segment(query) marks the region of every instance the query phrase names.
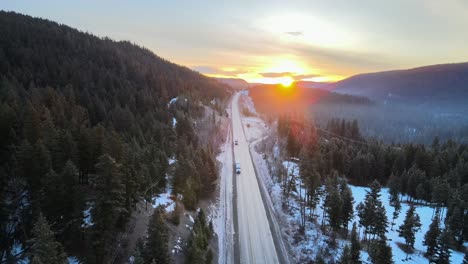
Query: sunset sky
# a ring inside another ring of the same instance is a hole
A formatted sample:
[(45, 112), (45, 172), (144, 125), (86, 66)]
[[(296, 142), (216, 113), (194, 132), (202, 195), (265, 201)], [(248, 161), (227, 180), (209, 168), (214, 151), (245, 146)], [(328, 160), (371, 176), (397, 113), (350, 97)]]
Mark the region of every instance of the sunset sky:
[(107, 36), (119, 40), (129, 40), (150, 49), (158, 55), (179, 64), (185, 65), (209, 76), (242, 78), (251, 82), (275, 83), (290, 80), (334, 81), (359, 73), (413, 67), (432, 64), (468, 61), (468, 1), (460, 0), (404, 0), (382, 1), (371, 0), (353, 1), (346, 0), (340, 1), (247, 1), (243, 0), (229, 1), (149, 1), (59, 0), (55, 1), (47, 0), (1, 0), (0, 5), (1, 9), (49, 19), (101, 36)]

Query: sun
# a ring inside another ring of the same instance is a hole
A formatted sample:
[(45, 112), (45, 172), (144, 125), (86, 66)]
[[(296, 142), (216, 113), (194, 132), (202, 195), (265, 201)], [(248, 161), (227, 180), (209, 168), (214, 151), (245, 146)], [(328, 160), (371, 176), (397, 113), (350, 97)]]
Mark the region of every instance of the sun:
[(290, 77), (280, 77), (282, 78), (278, 78), (279, 84), (280, 84), (284, 87), (287, 88), (291, 86), (294, 81), (295, 80)]

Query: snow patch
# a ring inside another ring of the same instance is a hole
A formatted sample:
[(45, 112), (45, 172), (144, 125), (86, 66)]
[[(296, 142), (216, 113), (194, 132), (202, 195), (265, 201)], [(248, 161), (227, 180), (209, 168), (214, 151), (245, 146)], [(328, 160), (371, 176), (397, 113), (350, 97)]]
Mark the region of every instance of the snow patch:
[(69, 264), (79, 264), (81, 263), (77, 258), (73, 256), (69, 256), (67, 259)]
[(168, 108), (178, 100), (178, 97), (175, 97), (171, 99), (168, 103)]
[(175, 157), (170, 157), (172, 158), (168, 158), (168, 164), (170, 165), (174, 164), (177, 160), (176, 161)]
[(94, 225), (92, 218), (92, 216), (91, 212), (93, 208), (94, 204), (93, 202), (87, 202), (87, 209), (86, 209), (82, 212), (83, 214), (83, 222), (81, 226), (83, 228), (87, 228)]
[(152, 198), (152, 204), (153, 208), (157, 208), (158, 206), (162, 206), (165, 210), (167, 212), (173, 212), (175, 209), (175, 201), (174, 196), (171, 195), (170, 192), (165, 192), (167, 193), (162, 193)]

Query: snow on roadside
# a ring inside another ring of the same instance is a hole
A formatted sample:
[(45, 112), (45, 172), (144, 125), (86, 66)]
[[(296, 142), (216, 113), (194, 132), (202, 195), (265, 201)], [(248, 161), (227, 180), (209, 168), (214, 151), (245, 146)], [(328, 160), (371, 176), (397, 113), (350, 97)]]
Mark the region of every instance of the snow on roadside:
[(243, 102), (244, 102), (244, 106), (248, 109), (248, 111), (256, 115), (258, 115), (251, 97), (247, 95), (248, 96), (242, 96)]
[(219, 200), (217, 203), (217, 208), (211, 208), (210, 216), (213, 221), (213, 227), (218, 239), (218, 259), (217, 263), (224, 264), (234, 262), (234, 235), (233, 212), (233, 184), (232, 179), (233, 171), (232, 140), (229, 132), (225, 143), (221, 148), (221, 152), (217, 157), (217, 161), (221, 163), (221, 166), (219, 175), (220, 181), (219, 186)]

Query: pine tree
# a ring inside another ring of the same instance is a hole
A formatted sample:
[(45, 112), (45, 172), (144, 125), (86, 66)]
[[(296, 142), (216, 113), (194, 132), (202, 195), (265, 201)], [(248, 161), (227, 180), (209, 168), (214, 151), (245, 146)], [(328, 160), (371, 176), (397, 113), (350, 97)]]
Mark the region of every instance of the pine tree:
[(394, 211), (392, 215), (392, 219), (391, 228), (393, 231), (393, 227), (395, 224), (396, 219), (398, 218), (401, 210), (401, 204), (397, 193), (395, 197), (392, 193), (392, 196), (390, 197), (391, 201), (390, 202), (393, 207), (394, 207)]
[(349, 187), (346, 183), (347, 182), (343, 181), (340, 187), (341, 191), (340, 196), (341, 194), (342, 206), (342, 214), (341, 212), (342, 223), (345, 229), (348, 230), (348, 225), (351, 220), (353, 216), (354, 211), (353, 210), (354, 200), (351, 189)]
[(147, 241), (145, 245), (144, 256), (145, 262), (148, 263), (154, 262), (160, 264), (170, 263), (170, 259), (168, 249), (168, 229), (164, 217), (164, 209), (158, 206), (154, 211), (149, 224), (148, 231), (148, 236)]
[(404, 221), (402, 225), (401, 224), (398, 230), (399, 236), (405, 239), (406, 247), (407, 251), (411, 251), (414, 249), (415, 237), (416, 232), (420, 230), (421, 226), (419, 215), (415, 212), (415, 205), (411, 204), (406, 214), (405, 220)]
[(41, 213), (38, 218), (34, 226), (32, 232), (34, 237), (28, 242), (31, 244), (30, 257), (32, 263), (38, 263), (63, 264), (68, 263), (66, 255), (61, 244), (55, 240), (54, 234), (49, 225), (45, 217)]
[(359, 224), (364, 227), (364, 233), (367, 239), (368, 234), (382, 238), (385, 236), (386, 230), (388, 223), (386, 216), (385, 208), (380, 200), (380, 192), (381, 188), (379, 183), (375, 180), (371, 185), (371, 190), (367, 192), (364, 202), (362, 202), (357, 206), (358, 212), (358, 216), (360, 217)]
[(335, 185), (335, 183), (331, 182), (330, 181), (327, 185), (327, 193), (324, 204), (327, 217), (329, 223), (331, 227), (335, 230), (336, 230), (340, 227), (342, 210), (343, 203), (341, 199), (340, 195)]
[(205, 216), (203, 210), (200, 210), (196, 218), (193, 226), (192, 233), (189, 239), (187, 252), (187, 256), (186, 263), (193, 263), (206, 264), (210, 257), (209, 241), (211, 237), (212, 231), (209, 226), (206, 222)]
[(369, 253), (370, 258), (372, 262), (372, 263), (385, 264), (392, 264), (394, 263), (392, 257), (392, 248), (388, 245), (384, 239), (379, 239), (378, 241), (371, 246)]
[(423, 246), (424, 244), (427, 248), (425, 256), (430, 260), (434, 257), (437, 246), (437, 240), (441, 233), (440, 227), (439, 210), (437, 210), (436, 213), (435, 217), (433, 219), (431, 224), (430, 224), (429, 228), (424, 237)]
[(350, 249), (348, 245), (345, 245), (343, 249), (342, 253), (338, 262), (338, 264), (351, 264), (351, 258)]
[(359, 264), (362, 263), (360, 259), (360, 254), (361, 246), (357, 236), (357, 228), (356, 223), (353, 223), (353, 227), (351, 233), (351, 246), (350, 251), (351, 259), (351, 263), (355, 264)]
[(122, 222), (127, 213), (125, 206), (124, 186), (121, 181), (121, 165), (110, 156), (106, 154), (100, 157), (96, 167), (97, 172), (96, 179), (97, 200), (96, 205), (92, 211), (92, 218), (94, 223), (93, 227), (94, 235), (94, 246), (97, 262), (104, 262), (108, 252), (112, 249), (109, 247), (115, 234), (114, 229)]
[(437, 245), (436, 247), (434, 256), (428, 260), (430, 263), (441, 264), (448, 264), (450, 263), (450, 259), (451, 253), (449, 248), (450, 240), (450, 234), (447, 228), (442, 231), (442, 233), (438, 236), (437, 241)]
[(468, 264), (468, 250), (465, 250), (464, 259), (462, 264)]

